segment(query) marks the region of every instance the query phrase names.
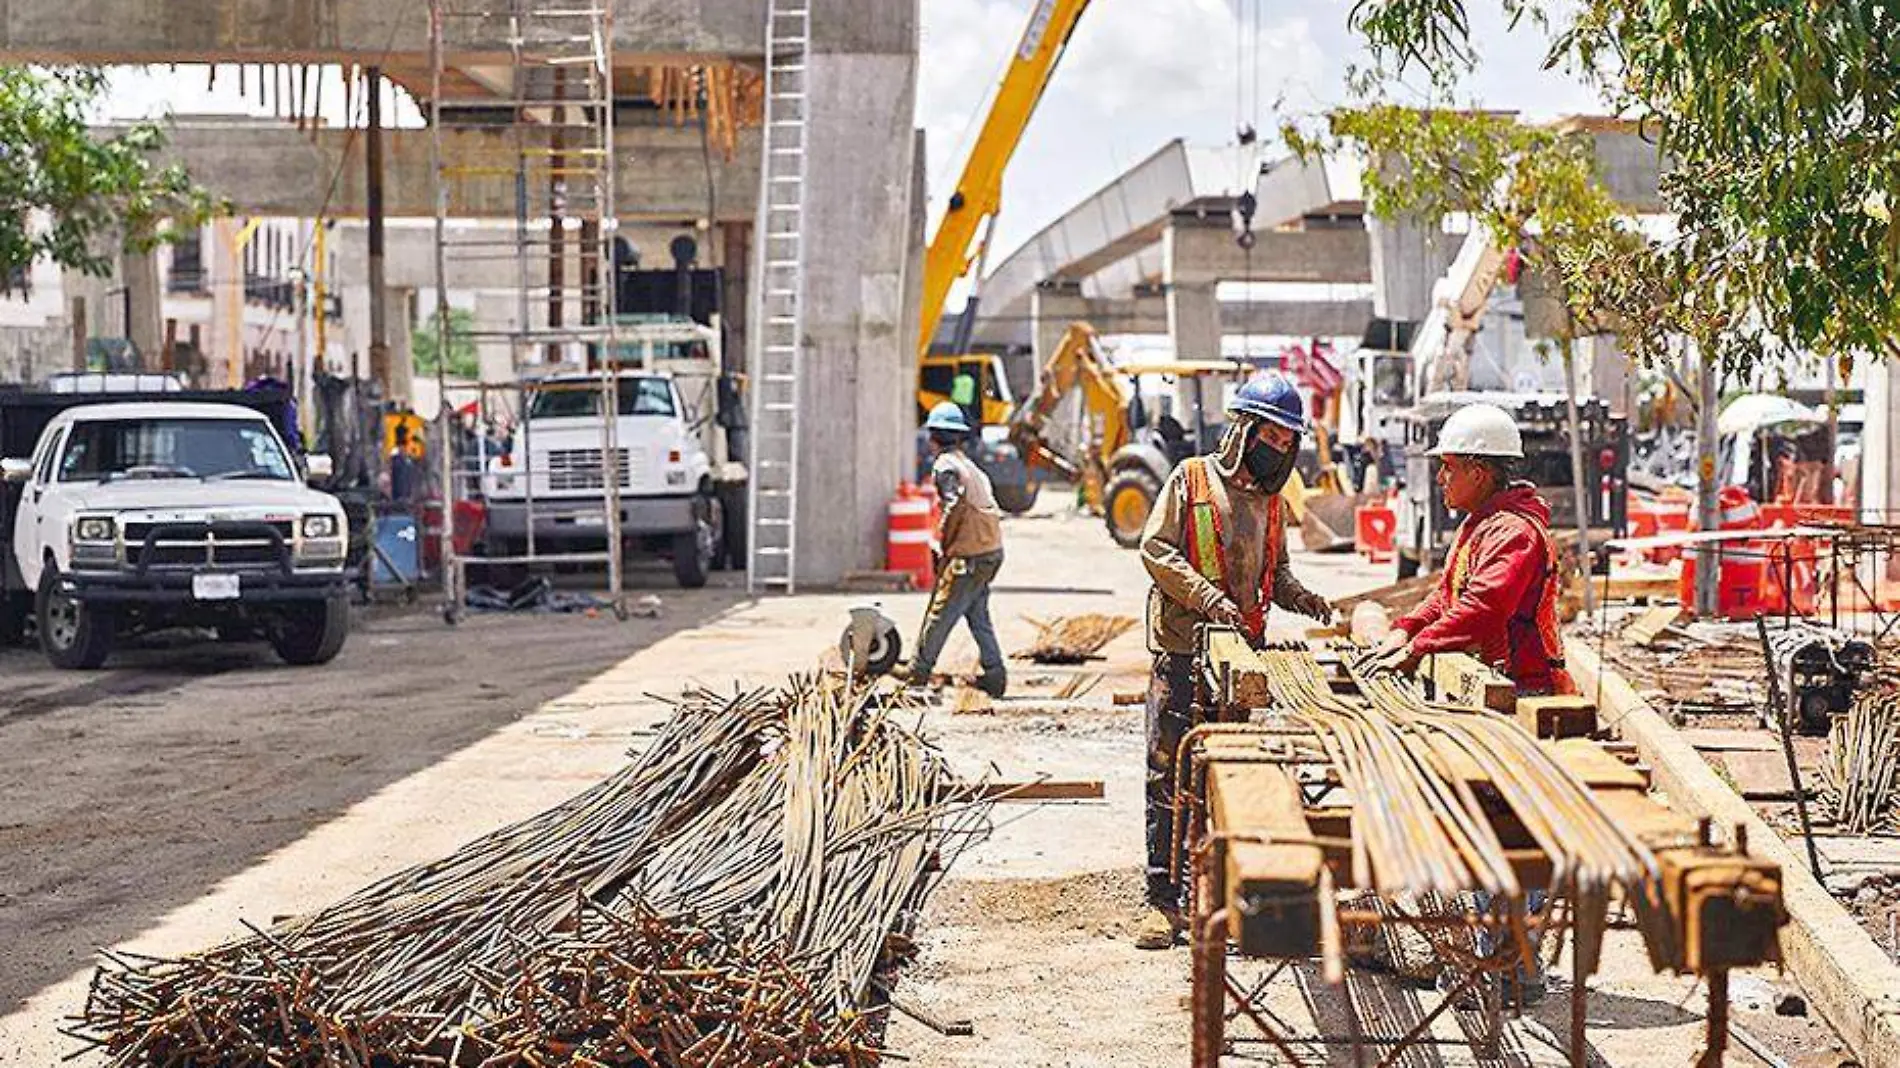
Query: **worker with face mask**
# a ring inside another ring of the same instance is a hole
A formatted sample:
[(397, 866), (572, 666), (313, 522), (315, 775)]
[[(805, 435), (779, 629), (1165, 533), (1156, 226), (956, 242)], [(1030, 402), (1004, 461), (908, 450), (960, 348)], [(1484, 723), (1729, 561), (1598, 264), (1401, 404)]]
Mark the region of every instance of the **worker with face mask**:
[(1294, 472), (1301, 436), (1307, 429), (1303, 400), (1291, 383), (1278, 376), (1261, 376), (1241, 386), (1226, 409), (1231, 421), (1215, 454), (1187, 459), (1169, 476), (1143, 533), (1142, 558), (1152, 580), (1146, 627), (1153, 665), (1147, 701), (1147, 751), (1146, 820), (1148, 911), (1137, 934), (1138, 947), (1157, 950), (1174, 944), (1182, 931), (1181, 888), (1173, 873), (1175, 759), (1182, 739), (1194, 725), (1196, 628), (1205, 622), (1234, 627), (1257, 645), (1264, 642), (1267, 612), (1273, 605), (1324, 622), (1332, 621), (1332, 605), (1296, 581), (1287, 562), (1285, 489)]
[(1428, 655), (1440, 652), (1468, 652), (1511, 678), (1524, 696), (1577, 692), (1564, 664), (1557, 612), (1563, 581), (1558, 550), (1550, 529), (1550, 510), (1531, 483), (1514, 479), (1524, 455), (1521, 432), (1510, 415), (1494, 405), (1472, 404), (1451, 414), (1429, 455), (1439, 460), (1436, 476), (1447, 509), (1465, 515), (1438, 586), (1421, 605), (1395, 622), (1393, 631), (1367, 661), (1374, 667), (1409, 673)]

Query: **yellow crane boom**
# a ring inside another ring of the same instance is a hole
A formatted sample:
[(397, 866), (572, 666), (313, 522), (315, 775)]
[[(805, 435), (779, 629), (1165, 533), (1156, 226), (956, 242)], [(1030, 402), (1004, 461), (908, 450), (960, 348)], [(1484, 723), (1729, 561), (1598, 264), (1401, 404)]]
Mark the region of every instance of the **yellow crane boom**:
[(926, 255), (922, 299), (922, 318), (918, 352), (926, 355), (944, 314), (951, 289), (983, 256), (1001, 201), (1003, 177), (1072, 34), (1092, 0), (1038, 0), (1024, 35), (1012, 59)]

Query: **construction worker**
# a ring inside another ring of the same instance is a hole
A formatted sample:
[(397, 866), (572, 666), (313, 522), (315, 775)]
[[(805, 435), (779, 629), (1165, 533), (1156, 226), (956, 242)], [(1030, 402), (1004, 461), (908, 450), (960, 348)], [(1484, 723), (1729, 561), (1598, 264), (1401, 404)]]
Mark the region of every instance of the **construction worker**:
[(1556, 612), (1562, 587), (1558, 550), (1550, 530), (1550, 511), (1531, 483), (1514, 479), (1524, 455), (1521, 433), (1510, 415), (1494, 405), (1474, 404), (1455, 411), (1443, 424), (1436, 447), (1427, 454), (1440, 460), (1436, 475), (1447, 508), (1465, 515), (1439, 585), (1422, 604), (1395, 622), (1393, 631), (1367, 661), (1372, 667), (1410, 673), (1426, 654), (1466, 651), (1512, 678), (1522, 696), (1577, 692), (1564, 664)]
[(1270, 605), (1329, 622), (1332, 605), (1296, 581), (1287, 562), (1285, 488), (1294, 471), (1300, 439), (1308, 428), (1301, 396), (1283, 377), (1266, 375), (1243, 384), (1228, 405), (1229, 425), (1214, 454), (1189, 458), (1175, 469), (1161, 492), (1144, 532), (1141, 557), (1153, 581), (1146, 620), (1153, 665), (1147, 700), (1146, 845), (1148, 910), (1137, 933), (1137, 946), (1146, 949), (1168, 949), (1182, 933), (1181, 886), (1173, 874), (1175, 760), (1183, 738), (1194, 725), (1196, 627), (1204, 622), (1232, 626), (1261, 643)]
[(942, 502), (942, 518), (937, 534), (938, 574), (908, 677), (914, 685), (928, 685), (943, 647), (959, 620), (967, 620), (979, 652), (981, 671), (977, 687), (996, 699), (1005, 694), (1008, 673), (989, 612), (989, 590), (1004, 561), (1000, 511), (989, 477), (963, 450), (973, 430), (961, 406), (948, 400), (933, 407), (924, 426), (933, 455), (932, 478)]

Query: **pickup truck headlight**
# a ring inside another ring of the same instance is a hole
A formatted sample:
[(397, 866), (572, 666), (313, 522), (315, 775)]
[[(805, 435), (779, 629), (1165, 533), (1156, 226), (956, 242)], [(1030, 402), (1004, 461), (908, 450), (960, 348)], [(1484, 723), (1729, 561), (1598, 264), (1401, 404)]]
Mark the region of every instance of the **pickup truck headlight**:
[(327, 539), (337, 537), (339, 530), (339, 524), (333, 515), (317, 514), (304, 516), (302, 520), (302, 536), (307, 539)]
[(74, 533), (75, 540), (81, 542), (113, 542), (116, 537), (116, 521), (109, 517), (81, 517), (75, 522)]

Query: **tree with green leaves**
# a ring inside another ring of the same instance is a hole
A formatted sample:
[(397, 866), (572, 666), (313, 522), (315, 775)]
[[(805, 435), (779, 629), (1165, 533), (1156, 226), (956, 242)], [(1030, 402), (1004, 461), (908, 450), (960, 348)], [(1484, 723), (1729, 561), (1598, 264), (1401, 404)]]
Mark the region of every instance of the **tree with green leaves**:
[(89, 129), (88, 112), (106, 89), (104, 74), (97, 70), (0, 67), (0, 205), (0, 278), (27, 267), (43, 257), (65, 268), (96, 275), (110, 274), (119, 247), (146, 249), (194, 229), (225, 206), (193, 183), (182, 167), (160, 165), (155, 155), (166, 144), (163, 129), (154, 123), (136, 123), (112, 138), (99, 138)]
[[(474, 320), (472, 312), (464, 309), (451, 308), (448, 312), (447, 359), (443, 372), (447, 377), (472, 380), (480, 377), (479, 355), (473, 338)], [(416, 327), (412, 334), (412, 350), (416, 373), (432, 376), (437, 374), (442, 352), (441, 313), (432, 313), (426, 322)]]
[[(1575, 70), (1597, 87), (1613, 110), (1636, 120), (1669, 162), (1660, 193), (1677, 222), (1675, 236), (1660, 242), (1604, 241), (1600, 230), (1559, 256), (1578, 266), (1564, 271), (1573, 302), (1617, 309), (1637, 355), (1659, 355), (1670, 336), (1695, 338), (1701, 351), (1730, 366), (1807, 351), (1846, 362), (1868, 354), (1900, 355), (1900, 219), (1891, 200), (1900, 188), (1900, 11), (1881, 0), (1732, 0), (1584, 0), (1561, 6), (1541, 0), (1499, 0), (1514, 24), (1535, 23), (1549, 34), (1547, 65)], [(1378, 90), (1384, 76), (1424, 71), (1442, 100), (1474, 62), (1465, 0), (1359, 0), (1350, 20), (1372, 47), (1377, 70), (1361, 84)]]

